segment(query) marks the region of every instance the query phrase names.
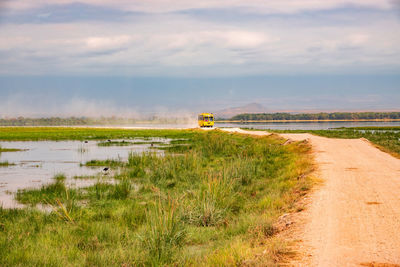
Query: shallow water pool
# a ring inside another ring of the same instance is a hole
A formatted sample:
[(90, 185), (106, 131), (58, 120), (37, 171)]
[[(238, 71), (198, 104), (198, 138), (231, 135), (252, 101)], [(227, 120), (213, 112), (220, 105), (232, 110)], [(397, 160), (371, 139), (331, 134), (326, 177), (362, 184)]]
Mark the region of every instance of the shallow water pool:
[[(0, 167), (0, 205), (7, 208), (20, 206), (13, 199), (13, 195), (18, 189), (31, 188), (38, 188), (53, 181), (53, 177), (57, 174), (61, 173), (67, 175), (67, 185), (81, 187), (93, 184), (95, 179), (72, 179), (76, 176), (87, 176), (96, 175), (102, 172), (103, 167), (88, 167), (80, 165), (92, 160), (100, 160), (113, 159), (126, 161), (131, 152), (139, 153), (151, 151), (158, 153), (162, 153), (162, 151), (151, 149), (152, 143), (169, 143), (170, 139), (155, 138), (143, 140), (139, 139), (125, 141), (141, 143), (121, 146), (98, 146), (98, 141), (87, 141), (87, 143), (79, 141), (44, 141), (10, 142), (0, 142), (1, 148), (11, 148), (22, 149), (22, 151), (14, 152), (4, 152), (0, 153), (0, 162), (8, 161), (12, 165), (4, 167)], [(114, 141), (122, 141), (120, 140), (111, 140)]]

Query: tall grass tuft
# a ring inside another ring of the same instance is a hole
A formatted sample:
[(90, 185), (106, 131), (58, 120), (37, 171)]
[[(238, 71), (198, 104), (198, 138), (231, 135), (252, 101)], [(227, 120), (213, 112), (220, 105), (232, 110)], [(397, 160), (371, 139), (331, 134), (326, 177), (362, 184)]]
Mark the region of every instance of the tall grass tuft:
[(66, 176), (64, 174), (60, 173), (61, 174), (56, 174), (53, 179), (57, 181), (56, 182), (60, 183), (64, 183), (66, 179)]
[(130, 181), (126, 178), (123, 178), (119, 183), (114, 186), (112, 191), (111, 196), (114, 199), (127, 199), (129, 196), (132, 190), (132, 185)]
[(53, 209), (53, 210), (58, 217), (63, 220), (70, 223), (74, 223), (76, 222), (72, 219), (71, 212), (74, 207), (75, 207), (73, 199), (72, 201), (68, 199), (68, 203), (66, 207), (59, 199), (56, 199), (56, 204), (53, 204), (49, 203), (49, 204)]
[(188, 206), (187, 206), (184, 218), (189, 224), (206, 227), (213, 226), (218, 226), (224, 223), (227, 223), (227, 218), (234, 210), (234, 209), (238, 204), (238, 195), (234, 190), (234, 181), (224, 176), (218, 176), (220, 177), (210, 178), (204, 182), (200, 190), (196, 193)]
[(144, 153), (140, 154), (131, 152), (133, 153), (130, 153), (128, 158), (127, 167), (129, 167), (129, 177), (132, 178), (143, 177), (145, 174), (146, 170), (146, 166), (150, 165), (153, 161), (157, 160), (157, 157), (155, 153)]
[(147, 264), (154, 266), (161, 266), (172, 262), (176, 258), (176, 254), (182, 247), (186, 236), (185, 229), (180, 217), (176, 202), (169, 197), (165, 202), (160, 198), (152, 205), (148, 208), (146, 214), (147, 226), (139, 237), (143, 246), (147, 252)]
[(115, 184), (111, 184), (99, 181), (95, 183), (93, 187), (88, 188), (88, 196), (93, 200), (124, 200), (128, 199), (132, 191), (133, 187), (131, 181), (126, 178), (124, 178)]

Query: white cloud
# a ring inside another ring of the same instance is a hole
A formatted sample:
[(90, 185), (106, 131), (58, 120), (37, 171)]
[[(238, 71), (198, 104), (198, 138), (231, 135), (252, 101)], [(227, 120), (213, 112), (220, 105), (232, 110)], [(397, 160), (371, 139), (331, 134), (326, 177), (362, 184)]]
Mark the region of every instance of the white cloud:
[(186, 32), (182, 32), (178, 34), (165, 34), (161, 36), (155, 36), (153, 40), (160, 38), (166, 43), (167, 47), (173, 49), (196, 45), (198, 46), (207, 45), (207, 44), (217, 46), (229, 48), (237, 48), (248, 49), (257, 47), (262, 45), (268, 42), (272, 42), (278, 40), (278, 38), (274, 38), (263, 32), (259, 32), (242, 30), (230, 30), (226, 31), (216, 30), (214, 31), (199, 31), (195, 32), (191, 31)]
[(277, 40), (279, 39), (277, 38), (273, 39), (268, 36), (264, 33), (259, 32), (237, 31), (229, 31), (225, 33), (224, 32), (223, 37), (228, 47), (238, 48), (242, 48), (244, 49), (249, 48), (253, 48), (258, 47), (263, 44), (270, 41)]
[(123, 47), (128, 45), (133, 39), (131, 36), (125, 35), (120, 35), (122, 36), (102, 37), (89, 37), (84, 40), (85, 44), (88, 49), (95, 50), (104, 50), (115, 49)]
[[(222, 75), (337, 71), (342, 72), (357, 71), (377, 65), (392, 68), (400, 65), (400, 34), (395, 34), (399, 28), (399, 23), (396, 17), (378, 15), (379, 19), (371, 21), (367, 15), (358, 14), (357, 23), (324, 24), (321, 18), (316, 19), (293, 16), (287, 21), (288, 17), (270, 16), (267, 21), (238, 18), (237, 22), (199, 20), (186, 15), (166, 14), (119, 22), (82, 22), (43, 24), (0, 24), (0, 74), (67, 74), (170, 75)], [(167, 1), (171, 7), (178, 9), (182, 7), (204, 5), (234, 5), (240, 2), (220, 0), (222, 2), (202, 1)], [(316, 8), (322, 5), (326, 7), (338, 5), (344, 1), (314, 1), (299, 0), (290, 2), (292, 8)], [(148, 1), (118, 1), (115, 5), (120, 6), (132, 4), (143, 9), (157, 4), (160, 10), (166, 2)], [(246, 5), (275, 7), (281, 5), (281, 1), (249, 1)], [(378, 6), (384, 8), (386, 1), (373, 1)], [(367, 0), (361, 2), (372, 5), (372, 1)], [(347, 1), (354, 3), (362, 4), (360, 1)]]
[(349, 36), (349, 43), (353, 45), (362, 45), (366, 43), (369, 39), (371, 37), (367, 34), (359, 33), (355, 34), (353, 34)]

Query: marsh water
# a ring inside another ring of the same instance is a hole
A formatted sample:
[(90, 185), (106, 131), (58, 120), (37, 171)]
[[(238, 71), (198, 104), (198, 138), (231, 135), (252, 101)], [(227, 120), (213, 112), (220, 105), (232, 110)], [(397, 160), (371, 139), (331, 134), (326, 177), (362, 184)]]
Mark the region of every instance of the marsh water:
[(18, 189), (31, 188), (38, 188), (53, 181), (54, 176), (61, 173), (66, 175), (68, 185), (80, 187), (93, 184), (96, 180), (94, 179), (75, 179), (75, 177), (97, 175), (97, 174), (106, 175), (103, 171), (103, 167), (88, 167), (80, 165), (92, 160), (98, 160), (115, 159), (125, 161), (131, 152), (142, 153), (150, 150), (159, 153), (163, 152), (152, 149), (151, 145), (153, 142), (169, 144), (169, 139), (154, 138), (149, 140), (130, 140), (141, 144), (131, 144), (124, 146), (98, 146), (98, 141), (88, 141), (87, 143), (78, 141), (40, 141), (34, 142), (30, 141), (18, 142), (0, 142), (1, 148), (10, 148), (21, 149), (21, 151), (15, 152), (4, 152), (0, 153), (0, 162), (8, 162), (13, 165), (0, 167), (0, 206), (7, 207), (15, 207), (19, 205), (13, 199), (13, 195)]

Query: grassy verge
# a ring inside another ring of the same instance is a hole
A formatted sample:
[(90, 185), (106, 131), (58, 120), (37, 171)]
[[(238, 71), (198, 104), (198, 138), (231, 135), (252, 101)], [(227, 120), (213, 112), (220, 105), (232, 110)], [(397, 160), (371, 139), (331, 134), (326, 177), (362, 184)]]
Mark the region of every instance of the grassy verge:
[(352, 139), (365, 138), (372, 142), (375, 146), (384, 151), (391, 154), (396, 157), (400, 158), (400, 127), (361, 127), (359, 128), (343, 128), (328, 130), (313, 130), (279, 131), (273, 130), (273, 132), (300, 133), (310, 133), (321, 136), (332, 138), (341, 138)]
[(161, 156), (153, 153), (131, 154), (127, 162), (118, 162), (120, 172), (114, 177), (118, 182), (114, 184), (108, 184), (99, 179), (95, 185), (84, 189), (67, 189), (64, 176), (58, 176), (54, 183), (38, 189), (20, 191), (17, 195), (18, 200), (27, 204), (43, 203), (52, 205), (53, 212), (46, 213), (30, 208), (19, 210), (0, 209), (0, 265), (43, 266), (212, 266), (254, 265), (259, 266), (276, 265), (288, 251), (284, 243), (274, 237), (274, 221), (283, 213), (296, 210), (295, 201), (310, 188), (311, 182), (307, 176), (312, 170), (308, 144), (302, 142), (282, 145), (284, 141), (275, 136), (263, 137), (252, 137), (215, 131), (194, 131), (184, 137), (189, 145), (184, 146), (182, 141), (177, 141), (172, 152)]

